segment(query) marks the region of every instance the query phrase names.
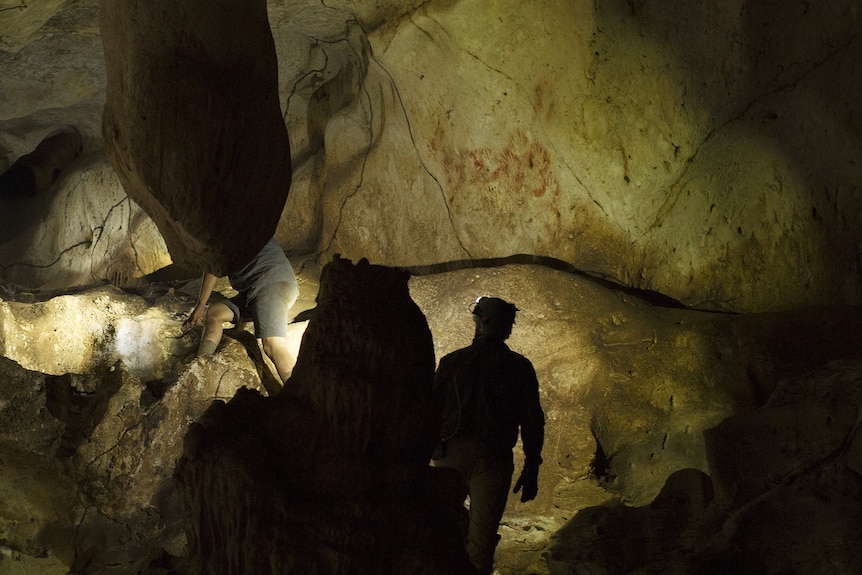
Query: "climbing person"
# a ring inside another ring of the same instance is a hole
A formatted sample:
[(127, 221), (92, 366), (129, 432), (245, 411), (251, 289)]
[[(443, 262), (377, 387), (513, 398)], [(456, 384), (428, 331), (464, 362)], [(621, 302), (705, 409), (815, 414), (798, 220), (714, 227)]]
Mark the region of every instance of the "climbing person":
[(196, 305), (183, 325), (184, 333), (195, 326), (203, 324), (203, 331), (197, 353), (198, 357), (212, 355), (221, 340), (226, 322), (240, 326), (245, 318), (251, 317), (254, 323), (255, 334), (261, 341), (264, 352), (272, 361), (282, 383), (290, 377), (295, 361), (287, 343), (288, 311), (298, 297), (299, 289), (293, 268), (276, 239), (272, 238), (250, 262), (237, 272), (227, 275), (231, 286), (239, 293), (231, 298), (219, 297), (209, 304), (218, 277), (208, 272), (204, 272)]
[(434, 380), (434, 391), (443, 410), (439, 444), (434, 454), (432, 464), (436, 467), (453, 467), (463, 479), (469, 498), (469, 523), (466, 536), (467, 553), (480, 575), (489, 575), (492, 571), (495, 550), (500, 538), (497, 532), (506, 504), (514, 470), (513, 448), (520, 432), (525, 460), (522, 472), (512, 492), (521, 492), (521, 502), (528, 502), (538, 494), (538, 475), (544, 438), (544, 413), (540, 403), (538, 380), (532, 363), (525, 357), (509, 349), (505, 342), (511, 333), (518, 307), (497, 297), (480, 297), (472, 307), (475, 331), (471, 345), (444, 356), (440, 361)]

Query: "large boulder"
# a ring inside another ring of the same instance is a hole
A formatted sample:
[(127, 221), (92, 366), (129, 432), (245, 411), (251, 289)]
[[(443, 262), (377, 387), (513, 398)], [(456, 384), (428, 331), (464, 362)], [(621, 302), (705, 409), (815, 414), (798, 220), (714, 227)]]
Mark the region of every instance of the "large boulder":
[(180, 335), (176, 314), (191, 307), (193, 295), (167, 290), (149, 302), (144, 298), (109, 288), (52, 298), (44, 302), (2, 301), (0, 332), (3, 342), (0, 364), (0, 532), (4, 547), (0, 573), (8, 567), (58, 575), (71, 570), (110, 573), (136, 573), (135, 565), (161, 549), (172, 556), (182, 556), (185, 546), (185, 521), (173, 478), (174, 465), (181, 455), (187, 423), (199, 417), (214, 399), (232, 397), (240, 387), (262, 389), (260, 370), (248, 348), (238, 338), (228, 337), (215, 357), (193, 359), (195, 334)]
[(733, 415), (705, 433), (710, 475), (691, 468), (672, 473), (659, 495), (645, 506), (607, 505), (585, 508), (553, 536), (548, 562), (550, 575), (570, 575), (576, 573), (620, 573), (696, 575), (725, 573), (756, 574), (800, 573), (811, 575), (860, 572), (862, 555), (856, 542), (862, 537), (859, 518), (862, 513), (859, 438), (862, 362), (856, 358), (826, 364), (807, 372), (782, 379), (767, 404), (759, 409)]

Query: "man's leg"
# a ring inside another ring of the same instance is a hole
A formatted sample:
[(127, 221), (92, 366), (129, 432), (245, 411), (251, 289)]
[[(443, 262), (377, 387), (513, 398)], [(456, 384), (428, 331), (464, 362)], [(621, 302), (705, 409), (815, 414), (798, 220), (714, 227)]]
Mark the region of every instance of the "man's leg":
[(288, 328), (288, 312), (298, 296), (298, 287), (295, 283), (282, 282), (268, 285), (261, 289), (250, 303), (255, 322), (255, 332), (262, 341), (264, 353), (268, 356), (274, 365), (282, 382), (286, 381), (291, 375), (296, 359), (290, 351), (287, 338)]
[(212, 355), (215, 351), (223, 335), (223, 323), (234, 321), (234, 314), (228, 306), (221, 302), (217, 302), (210, 305), (207, 309), (204, 322), (204, 327), (197, 354), (199, 356)]
[(450, 467), (458, 471), (465, 483), (470, 497), (469, 520), (466, 541), (466, 550), (471, 561), (480, 575), (489, 575), (492, 571), (494, 554), (499, 538), (497, 534), (500, 522), (506, 505), (514, 467), (511, 452), (489, 456), (487, 449), (479, 441), (470, 438), (456, 437), (448, 442), (445, 457), (434, 461), (436, 467)]
[(272, 361), (283, 384), (291, 376), (296, 360), (289, 348), (287, 338), (278, 336), (262, 337), (263, 351)]
[(498, 532), (499, 524), (505, 509), (512, 477), (513, 467), (511, 458), (496, 456), (479, 458), (474, 465), (468, 480), (470, 499), (470, 519), (467, 538), (467, 553), (480, 574), (490, 574), (492, 570), (495, 550), (499, 540)]

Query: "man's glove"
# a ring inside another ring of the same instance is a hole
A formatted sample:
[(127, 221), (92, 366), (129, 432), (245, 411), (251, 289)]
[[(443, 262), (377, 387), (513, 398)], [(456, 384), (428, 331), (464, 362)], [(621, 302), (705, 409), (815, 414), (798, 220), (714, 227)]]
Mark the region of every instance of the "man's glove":
[(526, 502), (535, 499), (538, 492), (538, 480), (539, 464), (526, 463), (513, 489), (513, 493), (517, 493), (523, 489), (521, 496), (521, 502)]

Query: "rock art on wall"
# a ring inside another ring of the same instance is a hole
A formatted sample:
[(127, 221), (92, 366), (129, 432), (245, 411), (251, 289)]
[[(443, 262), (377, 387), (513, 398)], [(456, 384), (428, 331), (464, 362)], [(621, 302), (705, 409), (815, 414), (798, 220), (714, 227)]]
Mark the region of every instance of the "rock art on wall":
[[(97, 0), (47, 1), (6, 7), (0, 20), (0, 170), (9, 167), (60, 126), (74, 125), (83, 136), (86, 151), (110, 152), (125, 188), (155, 221), (177, 263), (193, 269), (242, 260), (274, 232), (290, 253), (328, 258), (335, 253), (398, 267), (481, 260), (519, 253), (546, 256), (619, 284), (662, 293), (694, 308), (727, 311), (762, 311), (859, 302), (862, 292), (859, 228), (859, 74), (848, 73), (860, 58), (859, 11), (855, 0), (824, 3), (739, 0), (731, 3), (523, 2), (374, 2), (372, 6), (303, 0), (224, 4), (113, 1), (104, 3), (100, 38)], [(296, 173), (287, 203), (286, 160), (290, 146)]]

